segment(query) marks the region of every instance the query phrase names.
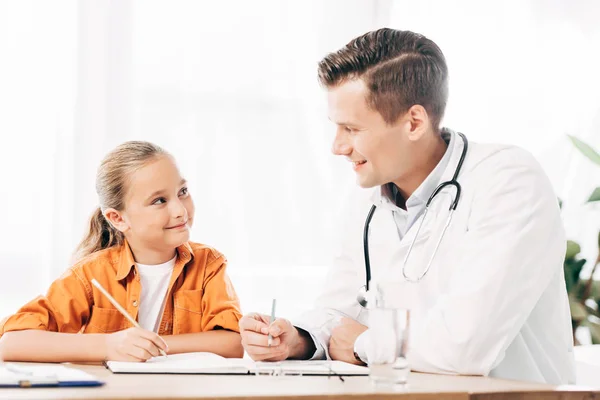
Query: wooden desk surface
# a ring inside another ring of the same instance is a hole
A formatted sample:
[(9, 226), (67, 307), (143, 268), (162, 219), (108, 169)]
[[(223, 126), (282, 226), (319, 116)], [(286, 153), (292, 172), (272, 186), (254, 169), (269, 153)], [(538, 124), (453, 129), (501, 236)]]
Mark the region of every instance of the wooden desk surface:
[(158, 375), (141, 375), (113, 374), (102, 366), (96, 365), (70, 365), (86, 371), (107, 382), (103, 387), (91, 388), (43, 388), (21, 389), (0, 389), (0, 399), (152, 399), (243, 399), (252, 400), (284, 398), (291, 400), (326, 399), (330, 400), (397, 399), (447, 399), (452, 400), (475, 399), (482, 400), (505, 399), (533, 399), (537, 400), (564, 399), (600, 399), (600, 391), (572, 386), (555, 387), (550, 385), (519, 382), (483, 377), (449, 376), (411, 373), (408, 387), (404, 389), (383, 389), (372, 386), (367, 377), (344, 377), (344, 383), (337, 377), (312, 377), (290, 376), (274, 377), (258, 376)]

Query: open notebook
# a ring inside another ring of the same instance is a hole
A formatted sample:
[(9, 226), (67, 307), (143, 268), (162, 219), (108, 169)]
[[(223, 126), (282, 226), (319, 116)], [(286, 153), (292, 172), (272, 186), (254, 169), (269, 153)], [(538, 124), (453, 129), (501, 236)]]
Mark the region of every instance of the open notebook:
[(93, 376), (81, 370), (66, 367), (61, 365), (53, 364), (27, 365), (11, 363), (0, 363), (0, 387), (48, 387), (59, 386), (63, 387), (70, 386), (99, 386), (105, 384)]
[(114, 373), (170, 374), (252, 374), (321, 375), (340, 375), (344, 376), (357, 375), (368, 375), (368, 368), (337, 361), (305, 361), (255, 362), (249, 359), (228, 359), (212, 353), (186, 353), (174, 355), (155, 357), (144, 363), (132, 362), (109, 361), (104, 364)]

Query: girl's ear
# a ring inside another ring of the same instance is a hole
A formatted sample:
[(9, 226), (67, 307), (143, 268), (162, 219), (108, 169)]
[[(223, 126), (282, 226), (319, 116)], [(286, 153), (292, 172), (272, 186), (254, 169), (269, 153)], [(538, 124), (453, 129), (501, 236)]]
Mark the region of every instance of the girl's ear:
[(109, 208), (104, 211), (104, 217), (114, 228), (123, 233), (130, 229), (128, 224), (123, 217), (122, 213), (112, 208)]

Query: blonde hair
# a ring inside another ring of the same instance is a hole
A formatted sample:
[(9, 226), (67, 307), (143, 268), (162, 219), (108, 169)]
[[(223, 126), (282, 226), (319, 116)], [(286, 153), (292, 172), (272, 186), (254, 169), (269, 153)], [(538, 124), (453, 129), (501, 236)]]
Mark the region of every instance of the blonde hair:
[(88, 232), (78, 246), (73, 257), (75, 261), (79, 260), (97, 251), (122, 244), (124, 240), (123, 234), (113, 226), (104, 216), (103, 211), (110, 208), (120, 211), (124, 210), (124, 203), (128, 184), (128, 180), (132, 173), (141, 168), (157, 157), (163, 155), (170, 155), (164, 149), (152, 143), (143, 141), (128, 141), (118, 146), (105, 157), (99, 166), (96, 177), (96, 190), (99, 201), (99, 206), (90, 217)]

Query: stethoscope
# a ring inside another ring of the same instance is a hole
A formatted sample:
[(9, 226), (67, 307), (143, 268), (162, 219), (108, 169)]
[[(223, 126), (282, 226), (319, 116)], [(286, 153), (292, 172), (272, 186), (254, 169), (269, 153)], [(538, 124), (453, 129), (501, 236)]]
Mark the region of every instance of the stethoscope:
[[(465, 135), (459, 132), (458, 134), (462, 139), (464, 144), (461, 156), (452, 179), (441, 183), (433, 192), (428, 199), (423, 216), (418, 226), (417, 231), (410, 245), (402, 266), (402, 275), (407, 282), (418, 283), (428, 272), (446, 231), (452, 219), (452, 216), (458, 204), (461, 193), (461, 186), (457, 179), (462, 167), (468, 148), (468, 141)], [(405, 268), (414, 245), (418, 237), (432, 202), (437, 194), (447, 186), (454, 186), (456, 189), (455, 197), (449, 209), (449, 214), (441, 235), (425, 269), (416, 279), (411, 279), (406, 273)], [(371, 274), (368, 239), (369, 226), (374, 213), (376, 209), (376, 205), (372, 205), (365, 222), (363, 239), (366, 279), (366, 284), (360, 288), (357, 298), (358, 303), (362, 306), (366, 308), (368, 303), (366, 295), (369, 290), (369, 285), (371, 278)]]

